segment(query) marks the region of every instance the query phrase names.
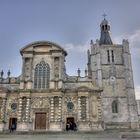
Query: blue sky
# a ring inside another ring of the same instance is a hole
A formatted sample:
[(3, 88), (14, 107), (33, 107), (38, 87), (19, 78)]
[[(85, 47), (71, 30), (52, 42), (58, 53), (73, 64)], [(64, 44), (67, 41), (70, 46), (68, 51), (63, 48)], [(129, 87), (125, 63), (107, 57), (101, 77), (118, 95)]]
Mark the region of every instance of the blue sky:
[(68, 54), (66, 61), (66, 67), (68, 75), (75, 75), (77, 74), (76, 70), (80, 67), (83, 72), (86, 67), (87, 61), (87, 52), (91, 38), (95, 42), (96, 39), (100, 37), (100, 28), (99, 26), (103, 18), (103, 13), (107, 13), (107, 18), (110, 22), (111, 26), (111, 36), (114, 43), (121, 43), (123, 38), (127, 38), (129, 41), (131, 50), (133, 67), (134, 79), (137, 94), (140, 90), (140, 80), (139, 76), (140, 66), (140, 54), (139, 56), (140, 48), (140, 20), (139, 16), (140, 10), (140, 0), (0, 0), (0, 70), (4, 69), (5, 77), (9, 68), (11, 70), (12, 76), (16, 76), (20, 75), (22, 62), (19, 50), (26, 45), (32, 42), (40, 40), (46, 40), (55, 42), (60, 45), (67, 50)]

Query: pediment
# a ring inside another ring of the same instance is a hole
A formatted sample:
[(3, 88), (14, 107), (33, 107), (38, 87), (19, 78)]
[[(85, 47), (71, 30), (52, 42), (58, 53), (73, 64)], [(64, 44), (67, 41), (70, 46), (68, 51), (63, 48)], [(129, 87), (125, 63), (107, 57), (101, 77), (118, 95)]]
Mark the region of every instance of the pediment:
[(66, 57), (67, 53), (62, 47), (55, 43), (47, 41), (37, 41), (39, 42), (34, 42), (27, 45), (20, 50), (21, 55), (24, 53), (34, 53), (32, 52), (41, 53), (45, 53), (56, 52), (60, 51), (58, 52), (63, 52)]

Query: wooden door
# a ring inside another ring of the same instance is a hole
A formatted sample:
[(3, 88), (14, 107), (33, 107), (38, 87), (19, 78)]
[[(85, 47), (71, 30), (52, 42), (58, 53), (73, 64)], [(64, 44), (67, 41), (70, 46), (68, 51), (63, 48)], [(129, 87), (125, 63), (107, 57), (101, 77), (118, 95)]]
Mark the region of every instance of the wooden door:
[(36, 113), (35, 118), (35, 129), (46, 129), (46, 113)]

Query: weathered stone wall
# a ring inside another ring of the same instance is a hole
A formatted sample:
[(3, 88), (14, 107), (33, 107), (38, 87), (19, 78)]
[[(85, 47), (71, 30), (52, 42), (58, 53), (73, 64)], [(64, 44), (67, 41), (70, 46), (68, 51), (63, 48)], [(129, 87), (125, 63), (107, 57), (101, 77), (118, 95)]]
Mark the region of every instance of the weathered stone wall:
[[(133, 128), (134, 127), (138, 127), (134, 124), (133, 126), (129, 123), (131, 122), (132, 123), (137, 121), (138, 123), (136, 105), (133, 82), (132, 70), (131, 65), (131, 60), (128, 43), (124, 40), (122, 44), (123, 45), (99, 45), (99, 41), (97, 39), (95, 44), (92, 43), (91, 46), (90, 63), (91, 61), (90, 66), (92, 73), (92, 82), (99, 86), (103, 88), (102, 96), (102, 108), (103, 116), (105, 124), (109, 123), (108, 124), (110, 128), (116, 127), (117, 129), (117, 123), (120, 128), (120, 123), (124, 123), (124, 127), (129, 127)], [(117, 101), (118, 105), (118, 113), (112, 113), (112, 103), (114, 100)], [(136, 117), (136, 121), (134, 121), (134, 116)], [(133, 107), (129, 104), (133, 104), (134, 106)], [(136, 115), (133, 115), (132, 117), (132, 113)], [(107, 128), (107, 124), (105, 127)]]

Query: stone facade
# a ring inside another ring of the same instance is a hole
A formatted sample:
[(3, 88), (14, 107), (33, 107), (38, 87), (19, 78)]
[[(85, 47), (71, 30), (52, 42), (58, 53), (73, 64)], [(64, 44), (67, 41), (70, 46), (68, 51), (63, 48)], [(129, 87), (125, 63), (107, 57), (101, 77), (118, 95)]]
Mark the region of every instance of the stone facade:
[(67, 52), (61, 47), (59, 45), (52, 42), (46, 41), (35, 42), (26, 46), (20, 50), (23, 64), (22, 67), (22, 74), (18, 77), (10, 77), (10, 71), (7, 78), (3, 78), (3, 71), (1, 72), (0, 85), (0, 131), (12, 129), (13, 125), (16, 131), (34, 131), (38, 130), (49, 131), (62, 131), (66, 130), (66, 127), (69, 122), (76, 124), (78, 131), (87, 131), (123, 128), (131, 128), (133, 129), (138, 128), (138, 115), (134, 90), (132, 69), (131, 64), (131, 58), (129, 48), (129, 44), (127, 40), (123, 40), (122, 44), (117, 45), (112, 43), (109, 33), (110, 26), (105, 18), (101, 24), (101, 40), (96, 40), (96, 44), (91, 41), (91, 47), (88, 51), (88, 70), (85, 70), (85, 77), (80, 77), (80, 68), (78, 71), (78, 76), (67, 76), (65, 68), (65, 59)]

